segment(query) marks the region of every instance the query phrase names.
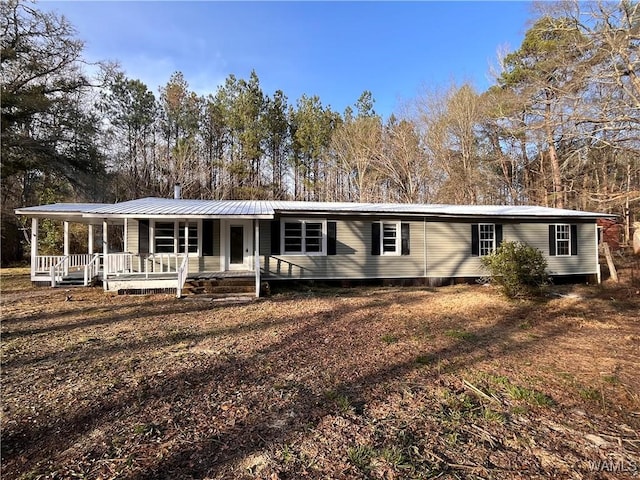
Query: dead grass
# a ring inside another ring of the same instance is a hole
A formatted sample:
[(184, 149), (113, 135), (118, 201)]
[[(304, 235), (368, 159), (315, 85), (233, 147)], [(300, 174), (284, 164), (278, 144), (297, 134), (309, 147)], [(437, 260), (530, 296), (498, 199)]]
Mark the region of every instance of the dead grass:
[(458, 286), (435, 289), (413, 288), (358, 288), (282, 294), (256, 303), (223, 306), (159, 295), (145, 297), (108, 295), (99, 289), (56, 290), (30, 287), (26, 270), (2, 271), (2, 478), (178, 479), (411, 478), (636, 478), (640, 471), (640, 324), (640, 294), (628, 285), (580, 286), (555, 289), (570, 296), (551, 296), (541, 301), (506, 301), (490, 287)]

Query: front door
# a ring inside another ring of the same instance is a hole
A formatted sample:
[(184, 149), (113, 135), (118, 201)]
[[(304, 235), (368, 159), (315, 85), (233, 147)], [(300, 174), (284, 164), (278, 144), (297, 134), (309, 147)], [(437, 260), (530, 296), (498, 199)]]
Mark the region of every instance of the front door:
[(227, 236), (227, 266), (228, 270), (251, 270), (251, 262), (253, 254), (252, 250), (253, 246), (252, 228), (252, 221), (232, 221), (228, 223)]

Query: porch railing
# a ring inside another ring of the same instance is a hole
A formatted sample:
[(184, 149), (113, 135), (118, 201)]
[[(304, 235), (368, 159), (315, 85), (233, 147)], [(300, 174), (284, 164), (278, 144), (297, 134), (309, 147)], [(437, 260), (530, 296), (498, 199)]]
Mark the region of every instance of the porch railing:
[(186, 282), (187, 277), (189, 272), (189, 259), (188, 255), (185, 255), (180, 266), (178, 270), (178, 274), (176, 294), (177, 299), (182, 297), (182, 290)]
[(68, 267), (69, 257), (64, 255), (56, 264), (50, 267), (50, 275), (51, 287), (56, 287), (57, 284), (62, 281), (62, 280), (65, 275), (65, 271), (68, 271)]
[(34, 262), (32, 280), (51, 282), (51, 286), (55, 287), (71, 272), (83, 273), (83, 284), (87, 286), (95, 278), (100, 276), (104, 279), (123, 277), (134, 279), (163, 277), (167, 279), (175, 278), (179, 282), (181, 291), (189, 271), (188, 264), (189, 257), (185, 254), (148, 254), (112, 253), (105, 255), (97, 253), (95, 254), (82, 254), (37, 256)]
[(50, 275), (51, 267), (59, 263), (64, 257), (63, 255), (46, 255), (44, 256), (40, 255), (35, 257), (35, 263), (33, 266), (33, 273), (35, 274)]
[[(36, 275), (40, 274), (49, 275), (52, 287), (55, 287), (65, 276), (69, 275), (69, 271), (81, 271), (85, 269), (86, 265), (92, 261), (92, 255), (88, 254), (74, 254), (65, 256), (44, 256), (36, 257)], [(45, 266), (48, 266), (48, 270), (44, 270)]]
[(143, 277), (148, 278), (155, 275), (178, 274), (184, 261), (188, 256), (184, 254), (142, 254), (120, 253), (113, 253), (106, 256), (104, 263), (104, 277), (111, 277), (125, 275), (128, 277)]
[(92, 259), (88, 264), (84, 266), (84, 286), (88, 286), (91, 281), (95, 278), (98, 277), (101, 270), (102, 264), (102, 254), (94, 254)]

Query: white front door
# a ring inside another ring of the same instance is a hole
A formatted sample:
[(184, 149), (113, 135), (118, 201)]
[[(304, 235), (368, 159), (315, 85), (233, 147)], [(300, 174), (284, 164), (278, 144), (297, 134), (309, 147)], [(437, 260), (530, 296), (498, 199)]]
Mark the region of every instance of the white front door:
[(253, 248), (253, 241), (252, 220), (231, 220), (227, 222), (225, 238), (226, 242), (226, 270), (252, 270)]

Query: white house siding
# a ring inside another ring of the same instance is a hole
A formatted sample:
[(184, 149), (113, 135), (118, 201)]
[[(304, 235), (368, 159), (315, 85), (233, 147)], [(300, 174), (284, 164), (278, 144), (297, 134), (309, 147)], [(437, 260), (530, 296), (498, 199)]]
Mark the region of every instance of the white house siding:
[[(518, 223), (510, 223), (504, 220), (495, 219), (469, 222), (469, 223), (445, 221), (427, 221), (427, 277), (474, 277), (486, 274), (481, 265), (480, 257), (471, 255), (471, 223), (498, 223), (503, 225), (503, 241), (518, 241), (526, 243), (542, 251), (547, 260), (549, 273), (553, 275), (586, 274), (596, 273), (596, 257), (595, 228), (593, 223), (577, 223), (578, 243), (578, 254), (573, 256), (549, 256), (549, 224), (554, 222)], [(564, 220), (556, 223), (569, 223)]]
[(482, 276), (483, 274), (480, 258), (471, 254), (471, 223), (456, 223), (449, 221), (440, 222), (428, 221), (426, 225), (427, 277), (467, 277)]
[(139, 243), (139, 223), (137, 219), (127, 219), (127, 244), (124, 251), (134, 253), (138, 253)]
[[(596, 232), (594, 223), (578, 223), (566, 221), (543, 223), (520, 223), (504, 224), (503, 231), (505, 240), (524, 242), (542, 251), (547, 259), (549, 273), (553, 275), (588, 274), (595, 274), (597, 269), (596, 262), (597, 249), (596, 240)], [(549, 256), (549, 227), (551, 223), (566, 224), (573, 224), (577, 225), (578, 243), (577, 255), (567, 256)]]
[(260, 242), (261, 264), (266, 276), (281, 278), (320, 279), (408, 278), (424, 277), (424, 249), (423, 222), (408, 219), (396, 218), (384, 219), (390, 221), (400, 221), (410, 224), (410, 255), (386, 256), (371, 256), (371, 247), (372, 223), (381, 219), (374, 217), (342, 217), (338, 218), (324, 217), (329, 221), (336, 221), (336, 255), (309, 256), (297, 255), (271, 255), (271, 221), (260, 221)]
[[(596, 273), (596, 252), (595, 227), (593, 223), (576, 223), (578, 235), (578, 255), (549, 257), (548, 225), (553, 222), (516, 223), (503, 220), (491, 220), (460, 222), (409, 219), (393, 218), (410, 224), (410, 256), (371, 256), (371, 225), (379, 217), (350, 217), (323, 217), (330, 221), (336, 221), (337, 233), (336, 255), (311, 256), (291, 255), (271, 255), (271, 220), (260, 220), (260, 249), (262, 270), (269, 276), (279, 278), (325, 279), (404, 278), (425, 277), (425, 240), (424, 233), (426, 229), (426, 276), (443, 278), (452, 277), (474, 277), (486, 274), (481, 265), (480, 258), (471, 254), (471, 223), (501, 223), (503, 227), (503, 240), (524, 242), (541, 250), (547, 259), (549, 272), (554, 275), (587, 274)], [(213, 241), (213, 256), (191, 257), (189, 266), (190, 272), (220, 271), (220, 220), (214, 220), (213, 239), (202, 238), (201, 252), (206, 241)], [(128, 219), (127, 251), (138, 254), (138, 219)]]

